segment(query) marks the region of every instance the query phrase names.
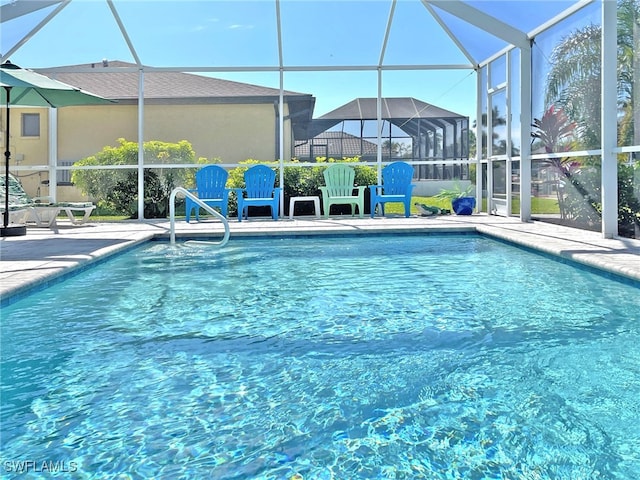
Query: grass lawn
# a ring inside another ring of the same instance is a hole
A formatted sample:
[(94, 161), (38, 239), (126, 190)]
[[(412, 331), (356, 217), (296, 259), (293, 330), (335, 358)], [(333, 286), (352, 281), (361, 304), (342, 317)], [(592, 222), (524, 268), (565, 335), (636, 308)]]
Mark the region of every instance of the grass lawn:
[[(559, 214), (560, 210), (559, 209), (558, 201), (553, 198), (548, 198), (532, 197), (532, 213), (541, 214)], [(519, 198), (518, 200), (518, 208), (519, 206)]]
[[(548, 198), (532, 197), (532, 214), (559, 214), (559, 208), (557, 200), (553, 198)], [(518, 214), (520, 210), (520, 201), (519, 197), (514, 197), (512, 204), (512, 213)]]
[[(532, 214), (555, 214), (559, 213), (559, 209), (556, 198), (546, 198), (532, 197)], [(411, 214), (419, 214), (414, 204), (417, 203), (444, 208), (451, 210), (451, 205), (449, 200), (430, 197), (412, 196)], [(390, 203), (385, 206), (385, 213), (404, 214), (404, 206), (400, 203)], [(520, 204), (518, 197), (514, 197), (512, 204), (512, 213), (519, 214)], [(483, 201), (483, 210), (486, 210), (486, 198)]]
[[(431, 197), (412, 196), (411, 203), (411, 214), (419, 215), (419, 213), (415, 206), (415, 203), (423, 204), (451, 210), (450, 200)], [(394, 202), (385, 204), (385, 214), (397, 214), (404, 215), (404, 204)]]
[[(556, 198), (546, 198), (532, 197), (532, 214), (555, 214), (559, 213), (559, 209)], [(451, 210), (450, 200), (431, 197), (413, 196), (411, 203), (411, 214), (418, 215), (419, 213), (415, 206), (415, 202), (427, 205)], [(126, 216), (92, 215), (89, 220), (95, 222), (106, 221), (120, 221), (130, 219)], [(385, 213), (393, 214), (404, 215), (404, 205), (401, 203), (389, 203), (385, 205)], [(517, 214), (520, 206), (518, 197), (514, 197), (512, 207), (512, 213)], [(483, 201), (483, 210), (486, 210), (486, 198)], [(184, 215), (175, 217), (184, 219)], [(60, 218), (66, 218), (64, 215)]]

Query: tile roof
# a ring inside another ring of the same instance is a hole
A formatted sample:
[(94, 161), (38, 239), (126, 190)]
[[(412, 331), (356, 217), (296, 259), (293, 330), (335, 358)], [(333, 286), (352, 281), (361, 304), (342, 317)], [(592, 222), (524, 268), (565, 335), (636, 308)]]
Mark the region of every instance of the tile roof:
[(377, 155), (377, 144), (345, 132), (335, 131), (327, 131), (318, 135), (306, 142), (295, 146), (294, 156), (302, 159), (310, 157), (311, 143), (313, 143), (313, 151), (314, 157), (327, 155), (330, 157), (351, 157), (365, 155)]

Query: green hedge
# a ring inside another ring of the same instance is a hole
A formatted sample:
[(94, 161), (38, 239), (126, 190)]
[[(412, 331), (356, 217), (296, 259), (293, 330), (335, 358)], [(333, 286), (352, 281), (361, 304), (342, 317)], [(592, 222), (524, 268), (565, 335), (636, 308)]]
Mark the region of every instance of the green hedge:
[[(133, 218), (137, 217), (138, 203), (138, 177), (137, 168), (127, 169), (89, 170), (75, 170), (72, 174), (72, 181), (83, 193), (95, 201), (102, 215), (125, 215)], [(168, 201), (172, 190), (178, 186), (189, 188), (195, 187), (195, 173), (198, 168), (157, 168), (144, 170), (144, 218), (167, 218), (169, 211)], [(324, 185), (323, 172), (328, 164), (338, 162), (358, 163), (359, 157), (339, 159), (319, 158), (317, 167), (288, 166), (284, 168), (284, 186), (285, 208), (288, 208), (288, 198), (295, 196), (311, 196), (320, 195), (319, 186)], [(201, 164), (220, 163), (220, 159), (195, 158), (195, 154), (190, 143), (186, 141), (171, 143), (156, 141), (144, 142), (145, 164)], [(106, 146), (101, 152), (76, 162), (73, 166), (98, 166), (129, 165), (137, 167), (138, 161), (138, 143), (119, 138), (117, 147)], [(279, 161), (268, 162), (252, 159), (248, 159), (229, 171), (228, 188), (240, 188), (244, 186), (243, 174), (251, 166), (257, 164), (272, 165), (277, 172)], [(363, 165), (354, 165), (356, 185), (368, 185), (376, 183), (376, 168)], [(233, 191), (230, 196), (229, 209), (229, 216), (237, 215), (237, 202)], [(182, 213), (185, 200), (179, 199), (176, 206), (176, 212)], [(275, 182), (279, 186), (279, 175)], [(288, 212), (281, 212), (282, 216)]]
[[(113, 214), (127, 215), (133, 217), (137, 216), (138, 180), (137, 169), (113, 169), (109, 170), (75, 170), (72, 174), (72, 181), (83, 193), (94, 200), (101, 212), (109, 212)], [(145, 169), (144, 178), (145, 197), (144, 202), (144, 218), (165, 218), (168, 214), (168, 197), (175, 186), (193, 185), (196, 168), (175, 169), (171, 168)], [(186, 164), (201, 163), (202, 159), (195, 161), (195, 154), (190, 143), (186, 141), (171, 143), (156, 141), (144, 142), (144, 154), (145, 164)], [(138, 143), (120, 138), (117, 147), (105, 146), (101, 152), (76, 162), (74, 166), (138, 165)]]

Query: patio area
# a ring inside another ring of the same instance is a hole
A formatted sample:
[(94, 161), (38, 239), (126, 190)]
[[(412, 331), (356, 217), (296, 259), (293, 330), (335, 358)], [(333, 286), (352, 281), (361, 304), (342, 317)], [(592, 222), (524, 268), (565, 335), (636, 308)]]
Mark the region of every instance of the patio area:
[[(423, 233), (476, 232), (573, 261), (640, 282), (640, 240), (618, 238), (606, 239), (598, 232), (585, 231), (541, 222), (523, 223), (518, 219), (481, 214), (472, 216), (402, 217), (366, 218), (338, 217), (319, 219), (304, 217), (274, 221), (270, 219), (255, 218), (242, 222), (230, 219), (230, 243), (235, 238), (252, 236), (349, 235), (392, 233)], [(0, 298), (3, 305), (24, 294), (46, 287), (48, 283), (124, 250), (153, 239), (169, 239), (171, 224), (167, 221), (133, 221), (90, 223), (83, 226), (74, 226), (62, 219), (55, 229), (29, 228), (26, 236), (2, 238), (0, 242)], [(176, 222), (176, 234), (178, 238), (221, 238), (223, 230), (222, 224), (214, 220), (206, 220), (199, 223)]]

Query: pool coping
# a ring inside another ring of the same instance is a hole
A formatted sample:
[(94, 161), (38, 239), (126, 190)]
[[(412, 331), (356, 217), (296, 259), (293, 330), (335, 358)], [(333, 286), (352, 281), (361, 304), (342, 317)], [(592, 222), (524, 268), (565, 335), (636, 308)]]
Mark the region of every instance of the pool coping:
[[(640, 283), (640, 240), (622, 238), (604, 239), (600, 233), (571, 228), (543, 222), (523, 223), (517, 218), (481, 214), (469, 216), (408, 217), (389, 217), (363, 218), (344, 216), (320, 219), (310, 216), (275, 221), (263, 218), (253, 218), (240, 222), (229, 220), (231, 237), (252, 237), (424, 233), (478, 233), (618, 276)], [(170, 225), (167, 220), (154, 221), (132, 221), (91, 223), (81, 226), (74, 226), (62, 220), (54, 229), (29, 228), (26, 236), (2, 238), (0, 242), (0, 306), (4, 306), (107, 258), (152, 240), (169, 239)], [(213, 219), (194, 223), (176, 222), (176, 238), (219, 238), (223, 232), (222, 224)]]

